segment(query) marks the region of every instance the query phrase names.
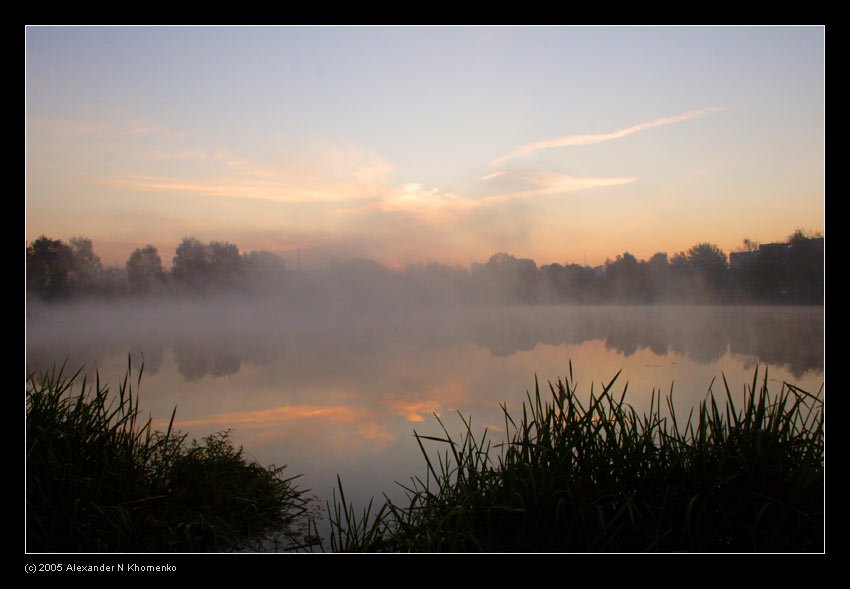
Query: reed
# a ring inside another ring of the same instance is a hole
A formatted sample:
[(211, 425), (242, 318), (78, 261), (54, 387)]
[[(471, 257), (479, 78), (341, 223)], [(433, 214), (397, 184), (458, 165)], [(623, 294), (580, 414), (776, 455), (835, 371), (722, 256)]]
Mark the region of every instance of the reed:
[[(425, 461), (425, 478), (414, 477), (406, 488), (407, 502), (399, 505), (387, 498), (378, 510), (358, 513), (345, 502), (340, 481), (340, 497), (331, 508), (331, 548), (336, 551), (451, 552), (818, 552), (823, 550), (824, 519), (824, 483), (823, 387), (815, 395), (785, 382), (777, 394), (769, 392), (767, 373), (759, 381), (758, 370), (737, 403), (724, 377), (724, 391), (716, 396), (711, 385), (705, 400), (683, 420), (675, 412), (672, 387), (666, 398), (653, 390), (650, 410), (641, 416), (625, 402), (628, 384), (617, 395), (614, 390), (618, 375), (582, 403), (570, 367), (568, 376), (542, 393), (538, 382), (516, 418), (502, 405), (508, 442), (492, 446), (485, 432), (476, 438), (471, 421), (462, 417), (463, 435), (454, 438), (438, 416), (443, 436), (415, 435)], [(425, 443), (442, 446), (436, 453)]]
[(141, 420), (138, 391), (144, 367), (139, 370), (134, 389), (130, 377), (133, 368), (130, 364), (116, 396), (96, 377), (93, 384), (79, 371), (67, 377), (64, 366), (41, 374), (28, 374), (26, 390), (26, 548), (28, 552), (123, 552), (220, 551), (233, 549), (271, 529), (284, 529), (291, 518), (302, 511), (306, 502), (293, 480), (298, 477), (284, 478), (284, 467), (264, 467), (247, 457), (241, 447), (233, 447), (228, 430), (188, 444), (186, 435), (172, 430), (176, 407), (165, 432), (153, 430), (151, 419)]

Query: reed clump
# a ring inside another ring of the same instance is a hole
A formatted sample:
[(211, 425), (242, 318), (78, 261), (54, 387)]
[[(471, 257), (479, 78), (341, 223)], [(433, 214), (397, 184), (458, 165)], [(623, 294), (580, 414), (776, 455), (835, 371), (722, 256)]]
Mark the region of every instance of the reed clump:
[(27, 375), (26, 398), (26, 546), (27, 552), (189, 552), (222, 551), (238, 548), (246, 539), (254, 538), (271, 529), (284, 529), (291, 518), (303, 511), (306, 500), (291, 478), (283, 478), (284, 467), (263, 467), (245, 455), (243, 449), (232, 444), (229, 430), (190, 442), (172, 428), (176, 407), (165, 433), (153, 429), (151, 419), (140, 420), (138, 389), (144, 367), (139, 372), (134, 393), (129, 370), (113, 396), (98, 376), (92, 384), (78, 372), (66, 377), (63, 367), (40, 374)]
[[(824, 521), (824, 485), (823, 388), (814, 395), (784, 382), (777, 394), (769, 392), (767, 373), (760, 382), (757, 373), (737, 404), (724, 377), (724, 392), (718, 398), (710, 388), (705, 400), (682, 421), (674, 411), (672, 387), (663, 404), (660, 393), (653, 392), (650, 411), (642, 416), (625, 403), (627, 384), (619, 395), (613, 393), (616, 377), (582, 404), (570, 368), (569, 376), (549, 386), (550, 395), (543, 395), (537, 382), (517, 418), (502, 405), (508, 442), (492, 446), (485, 432), (476, 438), (470, 419), (463, 419), (463, 435), (454, 439), (437, 416), (445, 436), (434, 437), (414, 434), (426, 463), (425, 479), (415, 476), (405, 488), (408, 502), (401, 506), (387, 498), (381, 507), (356, 513), (341, 491), (330, 507), (332, 529), (331, 546), (334, 551), (451, 552), (822, 552)], [(428, 452), (425, 442), (442, 444), (443, 452)]]

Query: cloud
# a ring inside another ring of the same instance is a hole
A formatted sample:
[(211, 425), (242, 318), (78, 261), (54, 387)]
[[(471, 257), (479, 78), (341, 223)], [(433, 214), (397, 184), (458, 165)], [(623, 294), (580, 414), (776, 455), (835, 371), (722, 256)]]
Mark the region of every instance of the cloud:
[(577, 134), (539, 141), (523, 145), (510, 153), (491, 162), (489, 167), (498, 167), (511, 160), (547, 149), (595, 144), (622, 138), (644, 130), (673, 124), (707, 116), (726, 109), (718, 107), (711, 107), (692, 111), (669, 117), (660, 118), (652, 121), (640, 123), (627, 128), (607, 133), (597, 134)]
[(435, 219), (446, 213), (455, 213), (465, 211), (480, 205), (474, 201), (449, 192), (443, 192), (436, 188), (426, 189), (419, 183), (409, 183), (402, 186), (401, 190), (394, 190), (375, 201), (377, 208), (386, 212), (402, 212), (411, 213), (426, 219)]
[(343, 207), (334, 211), (339, 214), (352, 214), (374, 210), (385, 212), (405, 213), (426, 221), (441, 221), (450, 216), (455, 216), (510, 201), (574, 192), (594, 188), (627, 184), (637, 181), (637, 177), (578, 177), (548, 171), (546, 172), (529, 172), (521, 174), (502, 172), (498, 174), (503, 185), (523, 186), (519, 189), (503, 191), (475, 198), (442, 191), (436, 188), (427, 189), (418, 183), (409, 183), (374, 198), (349, 207)]
[(140, 176), (132, 176), (114, 180), (101, 180), (102, 184), (117, 188), (146, 192), (180, 192), (200, 195), (233, 198), (265, 200), (282, 203), (329, 203), (361, 200), (370, 197), (372, 193), (354, 183), (336, 182), (307, 177), (297, 178), (279, 176), (266, 181), (238, 178), (214, 180), (182, 181), (169, 178)]
[(503, 171), (498, 171), (491, 173), (481, 177), (480, 180), (485, 181), (487, 181), (496, 178), (505, 174), (505, 172)]
[(316, 204), (335, 205), (331, 211), (339, 219), (365, 213), (402, 214), (424, 222), (439, 222), (483, 208), (510, 201), (635, 182), (636, 177), (584, 178), (553, 172), (536, 172), (496, 171), (482, 177), (490, 186), (489, 195), (469, 196), (415, 182), (400, 185), (391, 181), (392, 164), (374, 151), (356, 147), (319, 145), (297, 157), (282, 155), (258, 160), (228, 151), (191, 148), (150, 150), (144, 155), (150, 160), (205, 160), (204, 173), (125, 175), (121, 177), (100, 179), (100, 183), (111, 187), (141, 192), (178, 193), (239, 199), (263, 200), (285, 204)]
[(183, 193), (233, 198), (258, 199), (284, 203), (343, 203), (368, 199), (391, 193), (387, 178), (392, 168), (391, 164), (373, 152), (353, 149), (327, 149), (319, 153), (312, 153), (309, 158), (281, 158), (277, 160), (259, 161), (220, 151), (213, 153), (195, 149), (170, 151), (153, 151), (145, 154), (151, 160), (205, 160), (209, 165), (203, 175), (196, 174), (185, 178), (160, 175), (128, 175), (118, 178), (99, 179), (100, 184), (133, 191)]
[(479, 198), (480, 205), (487, 205), (525, 198), (573, 192), (594, 188), (628, 184), (636, 181), (638, 177), (577, 177), (556, 172), (537, 172), (522, 174), (512, 174), (511, 176), (526, 183), (530, 188)]

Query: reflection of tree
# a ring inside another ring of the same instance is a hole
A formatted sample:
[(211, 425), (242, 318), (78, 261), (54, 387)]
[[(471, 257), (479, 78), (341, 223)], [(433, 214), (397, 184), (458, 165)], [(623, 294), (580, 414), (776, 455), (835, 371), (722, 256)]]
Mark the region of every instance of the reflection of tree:
[(605, 343), (606, 349), (614, 349), (622, 353), (627, 357), (635, 353), (639, 347), (640, 341), (639, 333), (635, 326), (627, 325), (620, 325), (611, 329), (605, 337)]
[(705, 325), (697, 333), (675, 330), (671, 333), (673, 340), (670, 345), (671, 350), (699, 363), (706, 364), (715, 362), (722, 358), (727, 351), (729, 343), (729, 334), (715, 326)]
[(144, 365), (144, 370), (145, 374), (152, 375), (156, 374), (162, 366), (164, 359), (164, 348), (160, 345), (138, 345), (130, 349), (130, 356), (135, 365), (139, 366)]
[[(518, 312), (514, 309), (510, 309), (505, 312), (500, 311), (498, 316), (476, 317), (470, 326), (472, 341), (487, 348), (493, 355), (505, 357), (520, 351), (528, 351), (533, 350), (535, 346), (547, 339), (551, 342), (549, 326), (540, 321), (539, 314), (529, 307), (527, 313)], [(556, 338), (559, 344), (563, 339), (563, 334)], [(521, 320), (524, 314), (526, 321)]]
[(799, 377), (806, 372), (812, 370), (822, 370), (824, 363), (824, 330), (823, 317), (820, 313), (812, 315), (795, 308), (787, 308), (783, 310), (776, 309), (753, 312), (754, 316), (748, 325), (742, 322), (728, 326), (732, 334), (730, 348), (732, 353), (758, 357), (761, 362), (773, 364), (786, 365), (795, 377)]
[(208, 374), (217, 377), (232, 375), (237, 373), (240, 369), (243, 361), (241, 356), (234, 349), (214, 346), (197, 341), (189, 340), (184, 340), (175, 344), (173, 349), (176, 364), (179, 372), (187, 382), (196, 381)]
[(824, 370), (822, 308), (730, 307), (608, 307), (526, 306), (458, 309), (411, 315), (377, 313), (352, 317), (344, 314), (296, 319), (273, 314), (273, 308), (210, 306), (181, 311), (180, 320), (165, 325), (152, 318), (129, 344), (119, 333), (83, 331), (82, 322), (77, 342), (64, 336), (48, 341), (43, 338), (56, 319), (47, 319), (38, 336), (27, 342), (27, 361), (30, 368), (44, 367), (45, 360), (61, 362), (67, 355), (72, 363), (82, 361), (94, 367), (99, 359), (132, 350), (135, 364), (139, 353), (145, 353), (145, 373), (152, 374), (161, 369), (164, 349), (171, 346), (179, 373), (188, 381), (236, 374), (244, 364), (272, 365), (289, 349), (299, 374), (320, 371), (330, 362), (336, 371), (351, 371), (368, 379), (372, 359), (395, 348), (401, 350), (438, 349), (471, 341), (487, 349), (494, 355), (504, 357), (544, 344), (555, 346), (602, 340), (607, 348), (629, 356), (644, 348), (660, 356), (672, 351), (703, 364), (717, 361), (727, 352), (759, 362), (786, 366), (797, 377), (810, 370)]
[(486, 347), (495, 355), (504, 356), (533, 349), (538, 343), (558, 344), (575, 344), (594, 339), (604, 340), (606, 347), (628, 356), (645, 347), (660, 356), (673, 351), (700, 363), (715, 363), (727, 353), (755, 356), (761, 363), (788, 364), (793, 374), (798, 377), (807, 370), (823, 370), (823, 323), (820, 309), (791, 308), (784, 311), (776, 308), (710, 307), (677, 308), (673, 307), (552, 307), (541, 309), (517, 308), (500, 311), (499, 318), (482, 318), (470, 323), (471, 340)]

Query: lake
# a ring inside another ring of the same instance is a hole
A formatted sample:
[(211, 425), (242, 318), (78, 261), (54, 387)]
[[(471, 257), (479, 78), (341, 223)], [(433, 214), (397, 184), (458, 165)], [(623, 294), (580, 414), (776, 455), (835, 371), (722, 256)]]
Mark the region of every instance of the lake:
[(163, 429), (176, 405), (176, 427), (196, 438), (231, 427), (233, 440), (263, 464), (287, 465), (289, 474), (304, 473), (300, 483), (324, 502), (341, 476), (348, 499), (360, 506), (386, 492), (397, 500), (405, 495), (394, 481), (408, 483), (411, 476), (424, 476), (425, 464), (412, 433), (439, 434), (435, 413), (456, 433), (463, 428), (457, 412), (472, 417), (473, 429), (481, 433), (485, 427), (497, 442), (505, 428), (500, 402), (517, 411), (538, 377), (542, 388), (568, 373), (570, 361), (582, 399), (621, 372), (614, 389), (619, 393), (628, 382), (627, 401), (640, 412), (646, 410), (653, 390), (673, 391), (678, 414), (684, 415), (705, 397), (713, 378), (716, 393), (723, 393), (723, 375), (739, 399), (758, 365), (761, 378), (767, 368), (772, 391), (785, 381), (815, 393), (824, 382), (824, 322), (823, 307), (611, 307), (532, 306), (423, 309), (412, 312), (355, 311), (344, 306), (313, 313), (272, 302), (215, 299), (198, 302), (151, 301), (27, 306), (27, 369), (40, 370), (65, 360), (75, 369), (82, 365), (116, 389), (131, 360), (135, 372), (144, 361), (140, 406)]

